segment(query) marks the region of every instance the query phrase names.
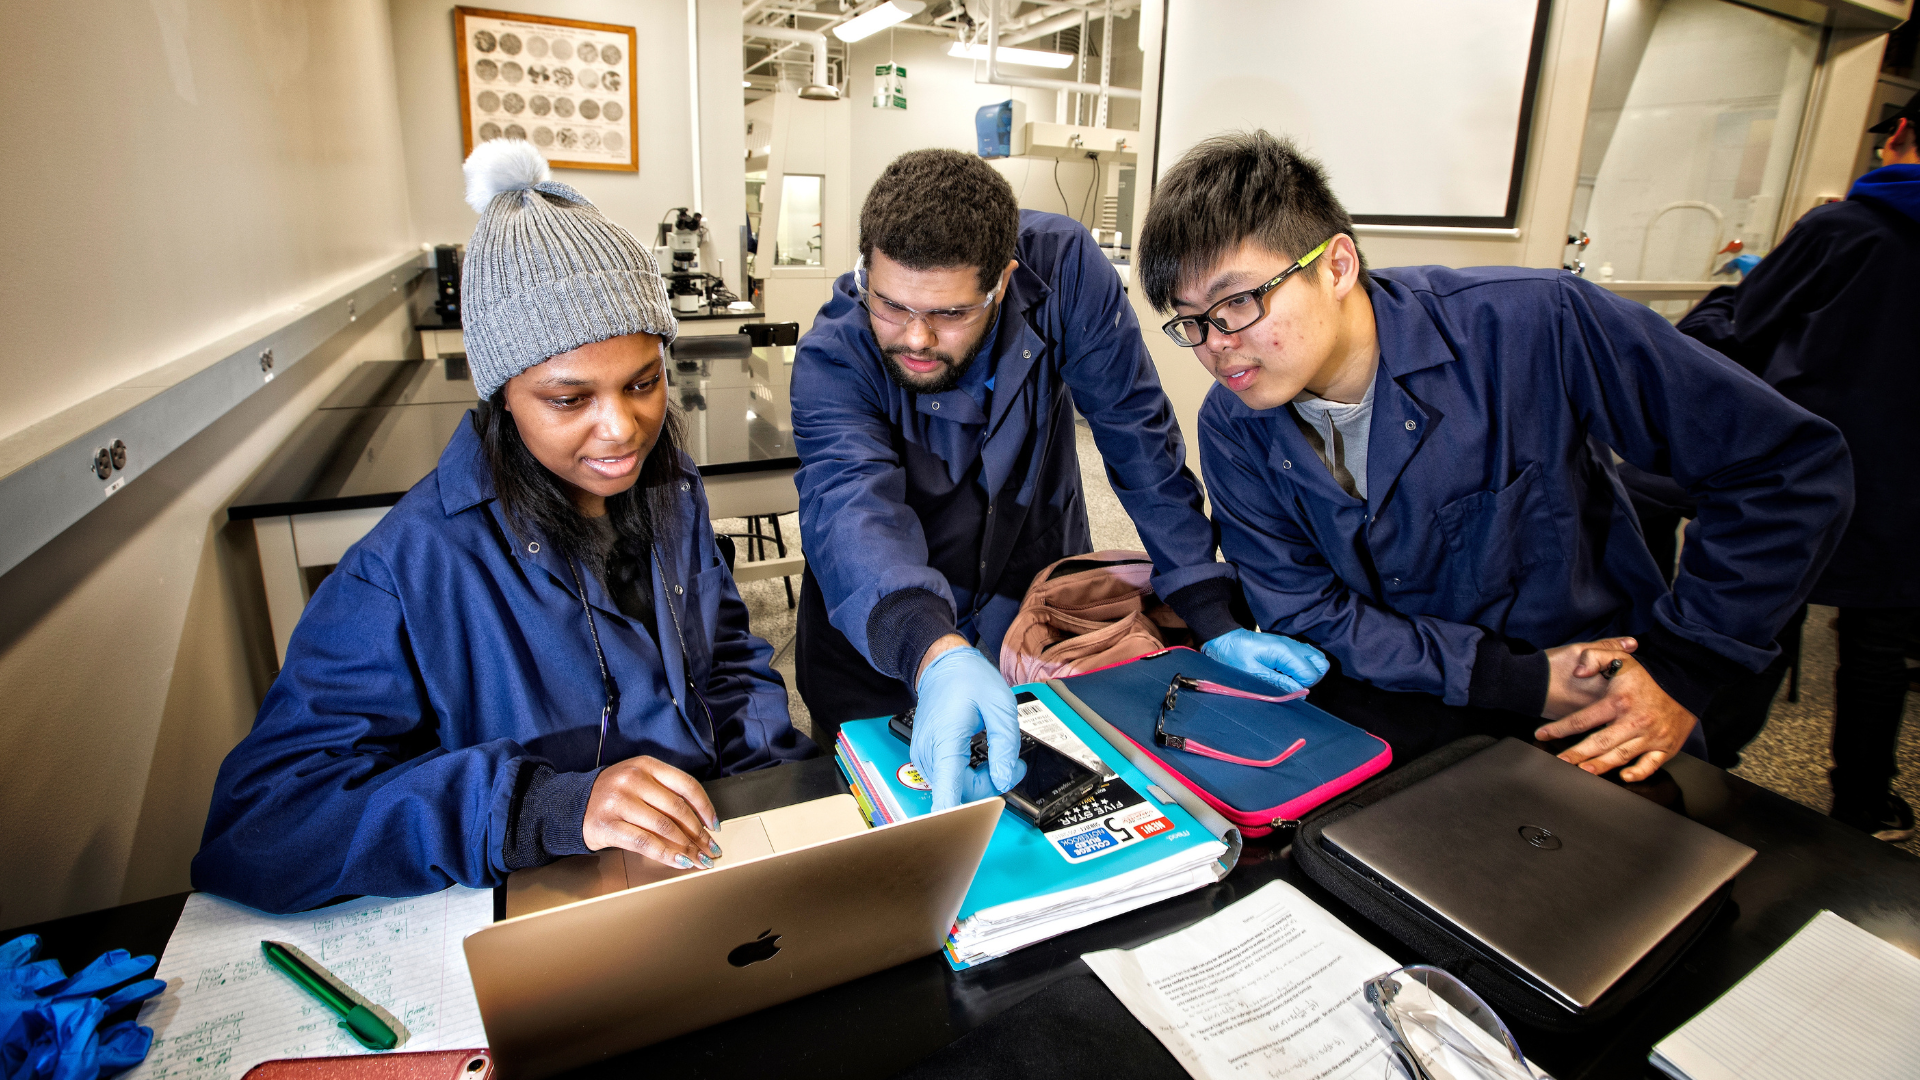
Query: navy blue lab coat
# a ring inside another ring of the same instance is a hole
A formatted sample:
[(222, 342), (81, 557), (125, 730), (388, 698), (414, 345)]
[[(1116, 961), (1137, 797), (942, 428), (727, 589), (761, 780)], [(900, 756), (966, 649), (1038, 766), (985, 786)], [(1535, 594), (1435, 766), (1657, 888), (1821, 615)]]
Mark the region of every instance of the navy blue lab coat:
[[(1200, 450), (1225, 554), (1236, 566), (1261, 625), (1313, 641), (1340, 660), (1345, 673), (1387, 690), (1428, 692), (1452, 705), (1481, 704), (1538, 712), (1539, 702), (1491, 697), (1474, 683), (1489, 633), (1522, 653), (1623, 632), (1640, 637), (1640, 657), (1663, 688), (1698, 716), (1715, 688), (1743, 670), (1760, 670), (1775, 653), (1774, 634), (1799, 605), (1837, 541), (1852, 499), (1846, 448), (1833, 426), (1784, 399), (1737, 365), (1681, 335), (1652, 311), (1557, 270), (1416, 267), (1374, 271), (1370, 292), (1381, 351), (1368, 449), (1368, 500), (1349, 496), (1334, 480), (1283, 407), (1253, 411), (1222, 387), (1213, 387), (1200, 413)], [(1641, 537), (1635, 513), (1613, 470), (1608, 448), (1645, 470), (1674, 477), (1700, 503), (1671, 592)]]
[(1073, 428), (1075, 406), (1088, 421), (1112, 483), (1155, 563), (1154, 589), (1163, 598), (1201, 582), (1218, 582), (1208, 593), (1209, 620), (1193, 605), (1174, 604), (1189, 621), (1233, 626), (1226, 604), (1233, 570), (1218, 561), (1198, 482), (1184, 463), (1184, 444), (1116, 272), (1083, 227), (1060, 215), (1024, 211), (1013, 273), (991, 338), (954, 391), (918, 395), (892, 384), (851, 274), (843, 275), (797, 350), (792, 392), (802, 532), (809, 569), (817, 580), (831, 623), (880, 673), (910, 681), (924, 649), (942, 634), (956, 629), (997, 660), (1001, 640), (1035, 574), (1050, 562), (1092, 549)]
[(1845, 202), (1818, 207), (1806, 214), (1738, 287), (1716, 290), (1680, 323), (1680, 329), (1732, 357), (1793, 401), (1837, 425), (1852, 451), (1856, 506), (1843, 540), (1812, 593), (1810, 602), (1845, 607), (1920, 607), (1920, 424), (1920, 227), (1920, 165), (1893, 165), (1874, 170), (1859, 179)]
[[(549, 543), (516, 539), (497, 503), (470, 414), (430, 472), (343, 559), (315, 593), (291, 638), (287, 657), (250, 732), (222, 763), (193, 885), (274, 913), (307, 909), (351, 895), (410, 896), (459, 884), (489, 888), (505, 881), (506, 825), (519, 771), (544, 762), (563, 774), (593, 771), (605, 691), (575, 579)], [(748, 631), (746, 611), (716, 548), (697, 471), (684, 455), (671, 515), (658, 524), (653, 567), (658, 645), (643, 625), (623, 615), (598, 575), (580, 572), (620, 702), (601, 761), (649, 755), (704, 779), (810, 756), (814, 747), (790, 725), (784, 682), (771, 670), (771, 648)]]

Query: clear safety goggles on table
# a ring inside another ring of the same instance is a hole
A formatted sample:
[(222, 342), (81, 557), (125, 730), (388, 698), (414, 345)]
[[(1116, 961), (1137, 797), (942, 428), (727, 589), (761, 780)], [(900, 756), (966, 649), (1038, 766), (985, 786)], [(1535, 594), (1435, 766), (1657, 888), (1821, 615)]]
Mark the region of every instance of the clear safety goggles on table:
[(1387, 1033), (1389, 1046), (1403, 1075), (1412, 1080), (1552, 1080), (1527, 1062), (1513, 1037), (1496, 1013), (1470, 989), (1445, 971), (1426, 965), (1411, 965), (1366, 981), (1363, 995)]

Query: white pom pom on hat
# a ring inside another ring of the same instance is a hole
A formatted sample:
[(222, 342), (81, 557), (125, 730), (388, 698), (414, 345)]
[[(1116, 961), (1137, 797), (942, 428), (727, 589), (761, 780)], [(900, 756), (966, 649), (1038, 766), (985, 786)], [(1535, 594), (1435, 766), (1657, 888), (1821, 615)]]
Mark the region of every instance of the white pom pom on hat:
[(546, 160), (530, 142), (518, 139), (493, 139), (480, 143), (462, 166), (466, 184), (466, 201), (476, 212), (483, 213), (494, 198), (501, 193), (529, 189), (552, 178)]

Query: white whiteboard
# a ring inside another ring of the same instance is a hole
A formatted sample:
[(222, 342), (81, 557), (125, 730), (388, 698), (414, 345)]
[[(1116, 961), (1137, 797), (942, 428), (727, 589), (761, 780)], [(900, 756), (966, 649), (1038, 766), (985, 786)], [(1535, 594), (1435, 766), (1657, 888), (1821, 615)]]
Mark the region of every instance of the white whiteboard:
[(1548, 8), (1542, 0), (1172, 0), (1165, 21), (1155, 179), (1202, 139), (1221, 132), (1259, 128), (1290, 138), (1328, 168), (1336, 194), (1359, 222), (1510, 228), (1514, 223), (1532, 94)]

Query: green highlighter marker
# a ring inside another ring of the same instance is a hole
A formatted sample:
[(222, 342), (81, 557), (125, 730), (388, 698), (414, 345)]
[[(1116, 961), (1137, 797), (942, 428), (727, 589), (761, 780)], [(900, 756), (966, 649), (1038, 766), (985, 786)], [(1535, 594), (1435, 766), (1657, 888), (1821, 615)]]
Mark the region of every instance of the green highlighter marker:
[(404, 1039), (405, 1031), (395, 1022), (391, 1025), (365, 1000), (300, 950), (288, 944), (274, 941), (261, 941), (261, 948), (268, 961), (342, 1018), (341, 1027), (363, 1046), (371, 1050), (392, 1050)]

